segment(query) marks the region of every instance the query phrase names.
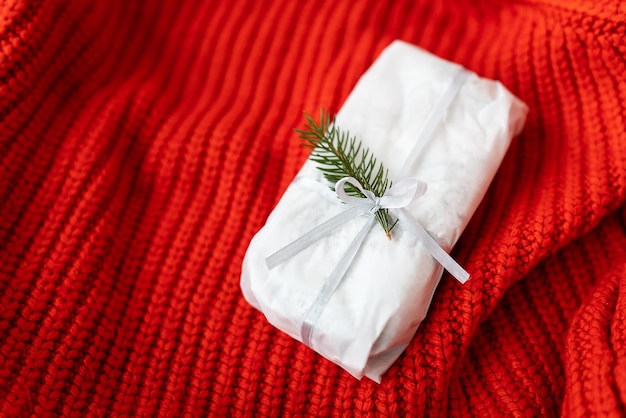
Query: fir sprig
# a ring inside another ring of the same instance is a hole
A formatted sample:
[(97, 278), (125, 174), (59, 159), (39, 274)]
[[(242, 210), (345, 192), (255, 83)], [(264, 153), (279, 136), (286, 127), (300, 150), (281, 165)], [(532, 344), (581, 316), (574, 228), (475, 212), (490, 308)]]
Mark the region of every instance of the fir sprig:
[[(326, 179), (334, 185), (339, 180), (345, 177), (353, 177), (367, 190), (371, 191), (377, 196), (383, 196), (386, 191), (392, 184), (388, 176), (388, 170), (383, 167), (382, 163), (378, 163), (372, 152), (347, 131), (341, 131), (331, 119), (327, 110), (320, 110), (320, 120), (318, 124), (310, 114), (305, 114), (305, 124), (303, 130), (296, 130), (305, 145), (312, 149), (310, 159), (317, 164)], [(390, 224), (388, 209), (379, 209), (376, 213), (377, 220), (390, 240), (391, 238), (390, 232), (396, 223)], [(358, 189), (347, 184), (346, 191), (349, 195), (365, 197)]]

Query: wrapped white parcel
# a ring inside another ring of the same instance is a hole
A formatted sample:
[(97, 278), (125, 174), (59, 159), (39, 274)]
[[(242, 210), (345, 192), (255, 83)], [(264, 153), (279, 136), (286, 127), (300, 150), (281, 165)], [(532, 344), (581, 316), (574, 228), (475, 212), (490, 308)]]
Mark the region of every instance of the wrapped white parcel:
[[(263, 313), (271, 324), (343, 368), (358, 379), (366, 376), (377, 382), (408, 345), (426, 314), (444, 269), (424, 242), (402, 219), (393, 229), (391, 241), (377, 223), (370, 228), (362, 227), (372, 219), (369, 211), (344, 219), (330, 230), (316, 235), (313, 243), (290, 253), (278, 262), (270, 262), (272, 257), (320, 226), (349, 209), (349, 205), (341, 201), (313, 162), (308, 160), (287, 189), (263, 227), (252, 239), (243, 262), (241, 284), (243, 295), (250, 304)], [(453, 247), (482, 199), (502, 160), (513, 137), (521, 131), (528, 111), (527, 106), (497, 81), (481, 78), (458, 65), (444, 60), (402, 41), (393, 41), (362, 76), (337, 115), (335, 125), (361, 141), (388, 170), (394, 185), (406, 179), (417, 179), (427, 185), (422, 195), (412, 200), (401, 209), (447, 253)], [(360, 234), (362, 239), (360, 246), (352, 243)], [(344, 273), (336, 274), (336, 268), (343, 265)], [(337, 283), (327, 285), (331, 274)], [(454, 275), (462, 281), (468, 279), (460, 274)], [(354, 250), (353, 258), (345, 254)]]

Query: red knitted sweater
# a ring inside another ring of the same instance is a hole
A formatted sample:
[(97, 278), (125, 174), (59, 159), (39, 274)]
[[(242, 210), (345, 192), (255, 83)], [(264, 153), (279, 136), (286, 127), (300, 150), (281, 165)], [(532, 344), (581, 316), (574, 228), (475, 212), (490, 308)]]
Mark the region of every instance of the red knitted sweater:
[[(124, 1), (87, 2), (15, 0), (0, 5), (0, 415), (236, 416), (240, 415), (533, 416), (605, 414), (619, 416), (626, 412), (626, 41), (626, 4), (619, 0), (407, 1)], [(525, 130), (512, 145), (488, 193), (453, 254), (474, 278), (462, 286), (446, 275), (412, 343), (378, 385), (366, 379), (359, 381), (276, 329), (244, 301), (239, 289), (241, 262), (247, 246), (307, 156), (292, 131), (301, 124), (303, 110), (338, 109), (360, 75), (393, 39), (404, 39), (487, 77), (500, 80), (531, 107)]]

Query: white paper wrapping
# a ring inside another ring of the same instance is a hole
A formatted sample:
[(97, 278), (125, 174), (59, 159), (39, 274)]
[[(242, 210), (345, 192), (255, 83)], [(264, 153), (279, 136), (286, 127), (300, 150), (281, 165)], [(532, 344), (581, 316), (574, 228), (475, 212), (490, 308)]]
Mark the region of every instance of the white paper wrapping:
[[(393, 239), (389, 241), (378, 224), (372, 228), (353, 262), (316, 323), (310, 347), (358, 378), (366, 376), (377, 382), (407, 346), (425, 316), (442, 272), (441, 267), (415, 238), (404, 231), (400, 222), (393, 230)], [(427, 183), (427, 193), (405, 208), (447, 251), (457, 241), (487, 189), (513, 137), (522, 129), (528, 108), (497, 82), (470, 74), (432, 135), (424, 143), (418, 156), (409, 167), (407, 174)], [(325, 280), (365, 221), (363, 217), (352, 220), (276, 268), (268, 270), (265, 261), (267, 257), (346, 208), (311, 161), (307, 161), (287, 190), (263, 227), (252, 240), (243, 263), (241, 286), (245, 299), (264, 314), (269, 322), (299, 341), (303, 317), (315, 299)], [(388, 169), (392, 180), (399, 181), (398, 174), (432, 108), (446, 91), (460, 67), (401, 41), (394, 41), (361, 78), (337, 115), (337, 125), (362, 141)]]

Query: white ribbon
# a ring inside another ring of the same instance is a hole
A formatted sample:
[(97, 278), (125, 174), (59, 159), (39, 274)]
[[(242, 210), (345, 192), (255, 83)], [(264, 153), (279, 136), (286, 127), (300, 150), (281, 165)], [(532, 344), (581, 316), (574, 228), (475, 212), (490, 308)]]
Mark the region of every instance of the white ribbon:
[[(388, 209), (397, 216), (403, 228), (414, 235), (418, 240), (441, 265), (454, 277), (461, 283), (465, 283), (469, 278), (469, 273), (462, 268), (449, 254), (445, 252), (424, 228), (410, 214), (404, 207), (410, 204), (413, 200), (422, 196), (426, 191), (427, 185), (413, 177), (400, 181), (387, 190), (382, 197), (376, 197), (370, 190), (365, 190), (357, 180), (351, 177), (345, 177), (337, 182), (335, 188), (337, 196), (343, 201), (351, 206), (365, 208), (369, 213), (369, 217), (373, 218), (378, 210)], [(347, 182), (358, 189), (365, 197), (349, 196), (344, 189)]]
[[(419, 223), (404, 208), (415, 199), (420, 197), (426, 192), (426, 184), (412, 177), (400, 181), (387, 190), (383, 196), (377, 197), (371, 191), (367, 190), (355, 179), (351, 177), (346, 177), (339, 180), (335, 186), (336, 196), (351, 207), (308, 232), (290, 244), (266, 258), (266, 263), (270, 269), (276, 267), (305, 249), (325, 235), (355, 217), (363, 214), (367, 214), (367, 221), (353, 240), (325, 282), (313, 303), (306, 313), (301, 326), (301, 335), (303, 341), (307, 346), (311, 345), (312, 333), (320, 315), (347, 271), (369, 231), (376, 221), (376, 212), (386, 208), (396, 215), (405, 229), (414, 235), (443, 267), (462, 283), (469, 279), (469, 274), (445, 252)], [(361, 192), (364, 197), (349, 196), (346, 192), (345, 185), (350, 184)]]
[[(271, 270), (307, 248), (321, 238), (352, 219), (363, 214), (367, 214), (367, 220), (323, 285), (315, 300), (305, 314), (301, 327), (302, 342), (311, 348), (312, 334), (320, 315), (347, 271), (369, 231), (376, 221), (376, 211), (387, 208), (397, 217), (403, 228), (414, 236), (445, 269), (461, 283), (465, 283), (469, 278), (469, 274), (445, 252), (423, 227), (420, 223), (416, 221), (404, 207), (426, 192), (426, 184), (412, 177), (407, 178), (395, 184), (379, 197), (375, 196), (373, 192), (367, 190), (353, 177), (344, 177), (336, 183), (335, 190), (338, 197), (351, 207), (333, 217), (266, 258), (267, 267)], [(410, 166), (445, 115), (447, 110), (470, 73), (460, 67), (445, 92), (439, 99), (428, 116), (424, 125), (418, 135), (414, 146), (400, 171), (404, 177)], [(358, 189), (364, 197), (349, 196), (344, 189), (347, 183)]]

